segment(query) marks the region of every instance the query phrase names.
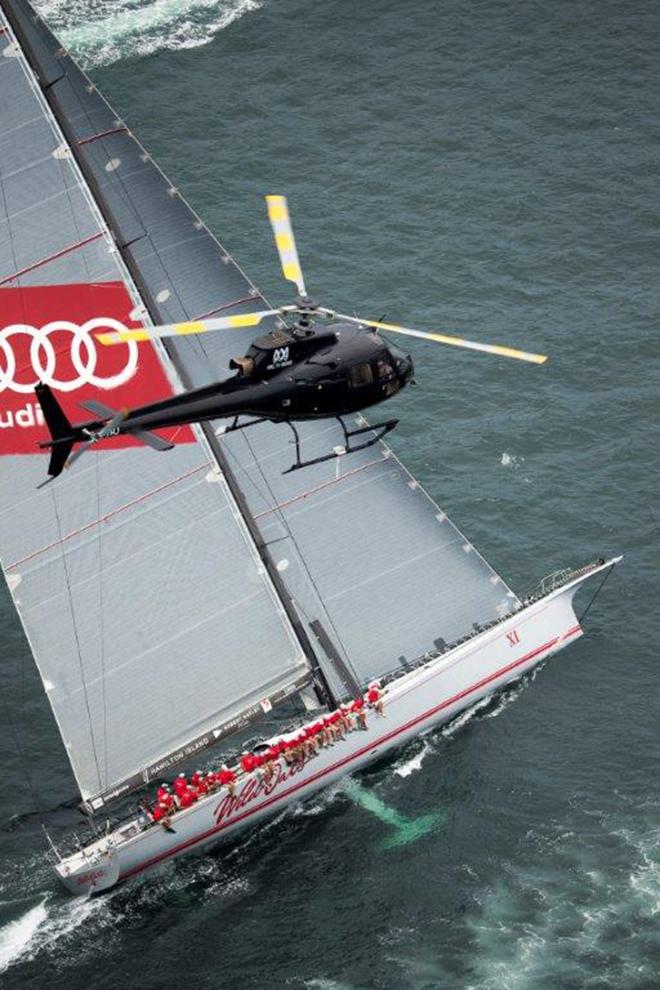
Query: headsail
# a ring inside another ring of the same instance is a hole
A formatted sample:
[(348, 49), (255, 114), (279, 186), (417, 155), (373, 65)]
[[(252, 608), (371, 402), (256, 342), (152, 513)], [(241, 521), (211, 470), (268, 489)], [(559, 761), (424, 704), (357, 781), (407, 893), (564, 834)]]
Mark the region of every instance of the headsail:
[[(127, 199), (112, 234), (22, 51), (21, 40), (39, 64), (39, 78), (67, 108), (60, 120), (75, 117), (89, 139), (108, 122), (74, 107), (66, 73), (74, 71), (66, 58), (59, 59), (27, 5), (2, 1), (0, 7), (0, 386), (0, 553), (7, 582), (24, 625), (83, 797), (95, 807), (202, 747), (261, 710), (260, 701), (274, 702), (309, 679), (309, 664), (234, 499), (201, 431), (168, 432), (175, 449), (162, 454), (121, 441), (111, 449), (89, 456), (56, 486), (35, 490), (45, 476), (46, 460), (34, 444), (45, 432), (32, 391), (38, 378), (52, 386), (71, 418), (80, 418), (79, 404), (102, 397), (116, 407), (165, 394), (178, 384), (175, 372), (163, 350), (125, 347), (117, 360), (94, 341), (98, 331), (139, 325), (148, 315), (115, 241), (140, 235), (139, 215)], [(89, 141), (90, 157), (100, 153)]]

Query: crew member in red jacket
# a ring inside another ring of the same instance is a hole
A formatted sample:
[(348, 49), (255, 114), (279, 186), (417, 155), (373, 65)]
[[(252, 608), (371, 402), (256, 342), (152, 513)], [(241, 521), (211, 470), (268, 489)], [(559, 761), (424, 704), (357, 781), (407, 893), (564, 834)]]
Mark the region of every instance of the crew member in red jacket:
[(381, 692), (376, 682), (373, 682), (369, 687), (366, 697), (368, 703), (378, 714), (382, 715), (384, 714), (383, 703)]
[(256, 762), (255, 757), (252, 753), (244, 752), (241, 757), (240, 762), (241, 769), (245, 773), (250, 773), (254, 770), (256, 766)]
[(179, 796), (180, 806), (182, 810), (191, 807), (198, 799), (197, 794), (193, 788), (187, 785), (186, 787)]
[(184, 790), (188, 787), (188, 783), (186, 777), (184, 773), (180, 773), (175, 779), (173, 783), (173, 787), (175, 795), (179, 797)]
[(234, 795), (236, 777), (235, 772), (225, 765), (223, 765), (216, 777), (221, 785), (222, 786), (226, 786), (230, 795)]

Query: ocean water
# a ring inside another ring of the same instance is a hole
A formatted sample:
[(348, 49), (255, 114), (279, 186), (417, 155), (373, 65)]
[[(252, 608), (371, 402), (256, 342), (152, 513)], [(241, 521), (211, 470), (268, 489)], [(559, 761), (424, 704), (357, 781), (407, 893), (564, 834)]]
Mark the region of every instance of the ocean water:
[(6, 592), (0, 595), (0, 656), (3, 671), (0, 746), (0, 983), (5, 988), (89, 988), (192, 986), (204, 990), (653, 990), (660, 986), (659, 571), (659, 168), (658, 4), (607, 0), (407, 0), (217, 0), (44, 0), (38, 6), (187, 197), (273, 302), (287, 301), (261, 199), (268, 191), (288, 194), (308, 286), (326, 305), (550, 354), (540, 369), (415, 341), (418, 387), (396, 399), (401, 423), (391, 438), (395, 450), (512, 586), (522, 592), (550, 570), (617, 553), (626, 554), (585, 620), (588, 635), (522, 682), (411, 745), (360, 779), (372, 799), (408, 818), (436, 813), (435, 831), (406, 846), (387, 846), (389, 824), (340, 786), (249, 834), (234, 848), (191, 861), (92, 901), (67, 899), (50, 876), (36, 807), (42, 807), (55, 834), (78, 826), (74, 787)]

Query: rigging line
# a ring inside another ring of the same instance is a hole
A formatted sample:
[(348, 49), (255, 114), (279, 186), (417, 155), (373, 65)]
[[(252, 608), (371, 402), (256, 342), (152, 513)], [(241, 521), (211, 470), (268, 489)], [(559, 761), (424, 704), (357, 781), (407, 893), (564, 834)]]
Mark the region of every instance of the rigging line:
[[(62, 552), (61, 556), (63, 567), (76, 646), (88, 719), (89, 729), (92, 745), (92, 750), (99, 783), (99, 790), (102, 790), (101, 783), (101, 778), (90, 707), (79, 636), (73, 605), (73, 601), (66, 554), (62, 544)], [(60, 540), (62, 539), (62, 528), (55, 493), (51, 488), (51, 499), (53, 504)]]
[(360, 683), (346, 647), (327, 608), (291, 528), (284, 515), (283, 509), (279, 508), (275, 494), (267, 478), (264, 470), (260, 462), (257, 458), (255, 452), (245, 431), (243, 431), (243, 438), (268, 490), (273, 506), (273, 512), (277, 513), (284, 530), (288, 533), (313, 589), (344, 653), (345, 662), (356, 683)]
[[(108, 773), (107, 714), (107, 707), (105, 665), (104, 603), (103, 587), (103, 571), (102, 538), (103, 526), (97, 526), (98, 542), (99, 592), (100, 659), (103, 709), (103, 751), (104, 773), (104, 787), (107, 787)], [(97, 449), (96, 456), (97, 519), (101, 517), (101, 472), (100, 453)]]
[(613, 563), (606, 572), (596, 591), (583, 611), (578, 620), (581, 625), (585, 617), (601, 591), (605, 583), (611, 574), (614, 567)]

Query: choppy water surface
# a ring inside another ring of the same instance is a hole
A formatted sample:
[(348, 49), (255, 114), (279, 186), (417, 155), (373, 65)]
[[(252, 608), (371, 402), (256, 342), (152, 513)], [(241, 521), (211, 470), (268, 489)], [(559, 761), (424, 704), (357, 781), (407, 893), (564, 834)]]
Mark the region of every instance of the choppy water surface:
[[(4, 785), (0, 797), (0, 974), (5, 987), (281, 988), (285, 990), (651, 989), (660, 985), (660, 787), (658, 779), (658, 283), (658, 7), (642, 2), (412, 1), (194, 0), (45, 0), (40, 7), (171, 176), (273, 301), (290, 301), (277, 267), (261, 197), (266, 191), (288, 193), (310, 288), (332, 306), (547, 352), (552, 360), (540, 369), (416, 344), (419, 387), (397, 399), (401, 421), (392, 445), (497, 568), (521, 591), (554, 568), (621, 551), (627, 556), (588, 616), (588, 636), (520, 685), (419, 741), (361, 780), (372, 795), (407, 818), (438, 812), (436, 831), (410, 845), (387, 848), (388, 825), (339, 788), (251, 834), (237, 849), (194, 861), (89, 903), (65, 898), (50, 877), (26, 772), (9, 729), (0, 734)], [(77, 827), (73, 786), (5, 593), (0, 610), (4, 694), (14, 712), (22, 708), (21, 740), (55, 835)]]

